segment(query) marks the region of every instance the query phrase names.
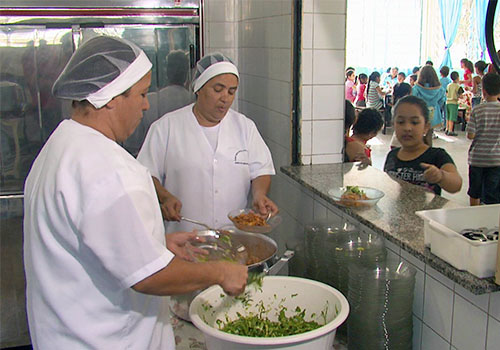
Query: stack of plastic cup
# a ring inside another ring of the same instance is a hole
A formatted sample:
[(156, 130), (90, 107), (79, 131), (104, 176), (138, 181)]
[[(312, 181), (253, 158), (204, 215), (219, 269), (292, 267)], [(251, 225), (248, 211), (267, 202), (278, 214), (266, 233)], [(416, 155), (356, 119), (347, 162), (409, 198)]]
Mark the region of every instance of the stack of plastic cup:
[(390, 259), (384, 262), (352, 264), (349, 270), (348, 299), (350, 306), (350, 314), (348, 320), (348, 349), (362, 350), (366, 349), (373, 350), (406, 350), (412, 348), (412, 310), (415, 279), (415, 270), (407, 264), (395, 259)]
[(335, 271), (337, 267), (327, 265), (329, 261), (328, 255), (337, 247), (342, 246), (347, 241), (349, 236), (357, 233), (357, 227), (346, 222), (336, 223), (325, 221), (320, 221), (305, 226), (305, 254), (307, 267), (306, 270), (306, 277), (333, 285), (329, 279), (329, 270), (333, 268)]
[(327, 282), (338, 290), (347, 297), (349, 277), (349, 268), (354, 264), (367, 264), (380, 262), (385, 260), (386, 256), (386, 251), (383, 239), (379, 236), (365, 233), (352, 232), (339, 236), (336, 241), (332, 242), (327, 241), (325, 245), (327, 248), (327, 253), (325, 256), (325, 264), (327, 271)]

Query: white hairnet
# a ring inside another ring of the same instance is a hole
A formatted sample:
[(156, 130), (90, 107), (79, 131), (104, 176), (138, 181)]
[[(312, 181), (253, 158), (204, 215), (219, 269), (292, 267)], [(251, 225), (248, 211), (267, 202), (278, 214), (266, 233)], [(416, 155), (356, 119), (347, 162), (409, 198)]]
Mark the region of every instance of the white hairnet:
[(212, 53), (205, 56), (199, 60), (196, 66), (196, 71), (194, 75), (193, 82), (193, 92), (197, 93), (196, 92), (202, 88), (204, 84), (214, 77), (218, 75), (227, 73), (234, 74), (239, 80), (239, 75), (237, 67), (234, 64), (231, 59), (225, 56), (221, 53)]
[(152, 65), (143, 51), (131, 42), (119, 38), (106, 36), (99, 36), (91, 39), (82, 44), (74, 53), (53, 86), (52, 91), (53, 95), (59, 98), (68, 99), (79, 101), (87, 100), (95, 107), (99, 109), (105, 105), (115, 97), (121, 94), (134, 85), (151, 70)]

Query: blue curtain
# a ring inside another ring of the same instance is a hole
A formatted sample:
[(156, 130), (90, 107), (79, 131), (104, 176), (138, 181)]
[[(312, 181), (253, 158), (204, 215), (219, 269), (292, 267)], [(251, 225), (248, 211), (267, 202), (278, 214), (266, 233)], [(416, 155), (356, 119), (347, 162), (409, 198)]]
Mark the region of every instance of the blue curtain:
[(451, 64), (452, 64), (449, 50), (454, 41), (457, 33), (458, 27), (460, 21), (462, 5), (462, 0), (439, 0), (439, 4), (441, 15), (443, 33), (446, 47), (443, 60), (440, 66), (441, 67), (445, 65), (452, 68)]
[(480, 59), (485, 59), (486, 44), (485, 31), (486, 13), (488, 4), (488, 0), (475, 0), (475, 4), (476, 12), (475, 10), (476, 19), (475, 24), (476, 22), (476, 30), (478, 35), (479, 43), (480, 51), (481, 49)]

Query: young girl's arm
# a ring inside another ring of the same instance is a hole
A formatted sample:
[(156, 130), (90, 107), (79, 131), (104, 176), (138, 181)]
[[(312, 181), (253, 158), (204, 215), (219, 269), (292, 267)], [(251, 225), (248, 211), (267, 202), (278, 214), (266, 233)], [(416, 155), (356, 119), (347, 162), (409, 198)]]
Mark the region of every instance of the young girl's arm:
[(477, 92), (477, 88), (478, 84), (482, 83), (481, 82), (481, 78), (479, 76), (475, 76), (473, 79), (473, 85), (472, 92), (475, 94)]
[(457, 170), (455, 165), (451, 163), (444, 164), (441, 168), (437, 168), (434, 164), (422, 163), (420, 165), (425, 169), (424, 173), (424, 177), (427, 182), (432, 183), (438, 184), (440, 187), (448, 192), (453, 193), (460, 191), (462, 184), (462, 179)]
[(379, 95), (380, 96), (382, 97), (386, 95), (386, 93), (382, 91), (382, 90), (379, 85), (378, 87), (377, 85), (376, 89)]
[(371, 165), (371, 159), (365, 155), (365, 147), (361, 142), (355, 141), (351, 141), (346, 144), (346, 154), (348, 158), (349, 159), (345, 161), (353, 162), (360, 161), (364, 164)]

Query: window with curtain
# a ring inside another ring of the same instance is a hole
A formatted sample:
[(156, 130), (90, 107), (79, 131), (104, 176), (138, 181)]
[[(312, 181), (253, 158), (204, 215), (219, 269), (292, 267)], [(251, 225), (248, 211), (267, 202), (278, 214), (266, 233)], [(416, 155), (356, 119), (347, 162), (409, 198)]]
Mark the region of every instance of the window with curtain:
[[(383, 71), (391, 66), (396, 66), (406, 71), (417, 65), (421, 65), (430, 58), (438, 68), (443, 60), (445, 44), (442, 27), (439, 0), (406, 0), (402, 1), (384, 0), (347, 0), (346, 59), (346, 65), (357, 67), (360, 72)], [(460, 70), (460, 59), (466, 57), (474, 62), (480, 59), (482, 50), (480, 43), (482, 25), (476, 21), (476, 16), (480, 16), (487, 10), (479, 8), (487, 5), (487, 0), (463, 0), (460, 19), (455, 39), (450, 49), (451, 64), (453, 69)], [(500, 50), (500, 21), (495, 19), (495, 44)], [(489, 56), (486, 50), (483, 58), (486, 62), (490, 62)], [(500, 11), (497, 7), (497, 18)]]
[(386, 0), (347, 0), (346, 45), (346, 65), (358, 67), (358, 71), (370, 72), (374, 69), (381, 71), (393, 66), (397, 66), (401, 69), (409, 69), (419, 64), (420, 54), (420, 34), (422, 6), (422, 0), (406, 0), (402, 1)]

